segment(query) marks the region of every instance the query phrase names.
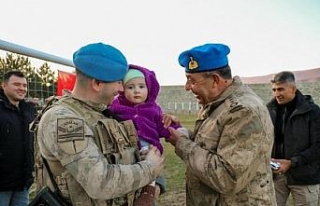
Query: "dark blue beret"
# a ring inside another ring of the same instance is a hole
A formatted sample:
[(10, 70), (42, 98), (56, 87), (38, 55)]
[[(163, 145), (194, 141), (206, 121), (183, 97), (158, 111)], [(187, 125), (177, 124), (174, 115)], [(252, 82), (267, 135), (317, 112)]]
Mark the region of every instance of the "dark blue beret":
[(216, 70), (224, 67), (228, 65), (228, 60), (227, 55), (228, 55), (230, 51), (229, 47), (223, 44), (203, 44), (205, 45), (198, 46), (186, 51), (182, 52), (179, 56), (178, 60), (180, 65), (185, 68), (185, 72), (190, 73), (192, 73), (210, 71)]
[(82, 47), (77, 51), (73, 55), (73, 62), (76, 68), (86, 75), (92, 78), (102, 81), (106, 82), (110, 82), (119, 81), (123, 79), (128, 69), (128, 65), (127, 61), (125, 57), (119, 50), (112, 46), (101, 43), (94, 43)]

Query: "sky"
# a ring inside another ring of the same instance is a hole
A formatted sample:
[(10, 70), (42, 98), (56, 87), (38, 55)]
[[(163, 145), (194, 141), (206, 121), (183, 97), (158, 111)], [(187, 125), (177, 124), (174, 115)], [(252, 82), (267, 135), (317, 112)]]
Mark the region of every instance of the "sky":
[[(186, 81), (184, 70), (178, 63), (178, 57), (180, 53), (193, 47), (207, 43), (222, 43), (228, 45), (232, 51), (228, 56), (233, 75), (248, 77), (265, 75), (285, 70), (295, 71), (320, 67), (320, 0), (184, 0), (85, 0), (2, 0), (0, 8), (0, 40), (9, 42), (72, 60), (73, 53), (81, 47), (90, 43), (102, 42), (118, 48), (126, 57), (129, 63), (141, 65), (155, 71), (160, 85), (183, 85)], [(52, 69), (72, 72), (73, 68), (50, 63)], [(4, 56), (3, 50), (0, 55)]]

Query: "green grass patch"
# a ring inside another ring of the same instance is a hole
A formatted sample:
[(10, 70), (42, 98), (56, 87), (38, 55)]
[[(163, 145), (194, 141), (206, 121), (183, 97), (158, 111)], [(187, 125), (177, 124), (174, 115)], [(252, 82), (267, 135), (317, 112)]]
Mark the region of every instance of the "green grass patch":
[[(185, 190), (185, 165), (182, 161), (175, 153), (174, 148), (171, 144), (166, 142), (163, 139), (162, 142), (164, 149), (164, 154), (166, 159), (164, 172), (166, 180), (167, 186), (167, 190), (168, 192), (172, 191), (176, 191)], [(192, 130), (194, 126), (194, 124), (196, 117), (195, 115), (178, 115), (179, 118), (182, 126)]]
[(196, 115), (191, 115), (186, 114), (182, 115), (176, 115), (178, 116), (183, 127), (185, 127), (191, 130), (193, 130), (196, 118)]
[(181, 159), (177, 157), (174, 151), (174, 147), (170, 144), (163, 141), (165, 160), (165, 167), (164, 172), (167, 185), (167, 191), (171, 190), (175, 191), (184, 188), (185, 176), (185, 166)]

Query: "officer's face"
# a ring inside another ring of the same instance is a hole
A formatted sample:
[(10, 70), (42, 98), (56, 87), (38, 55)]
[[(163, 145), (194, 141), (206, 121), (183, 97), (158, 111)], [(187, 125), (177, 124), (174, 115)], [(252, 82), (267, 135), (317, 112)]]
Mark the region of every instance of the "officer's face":
[(186, 73), (186, 76), (187, 80), (185, 84), (185, 90), (190, 91), (193, 93), (199, 104), (204, 105), (208, 103), (214, 99), (215, 94), (215, 90), (213, 87), (213, 78), (210, 76), (205, 76), (201, 73)]
[(22, 77), (18, 77), (18, 76), (13, 75), (5, 82), (3, 82), (2, 87), (6, 96), (7, 96), (10, 102), (15, 105), (16, 104), (20, 101), (24, 99), (27, 93), (27, 83), (26, 78)]
[(290, 102), (294, 99), (296, 90), (296, 87), (294, 83), (290, 82), (285, 82), (287, 83), (272, 83), (272, 87), (273, 95), (278, 103), (279, 104), (285, 104)]

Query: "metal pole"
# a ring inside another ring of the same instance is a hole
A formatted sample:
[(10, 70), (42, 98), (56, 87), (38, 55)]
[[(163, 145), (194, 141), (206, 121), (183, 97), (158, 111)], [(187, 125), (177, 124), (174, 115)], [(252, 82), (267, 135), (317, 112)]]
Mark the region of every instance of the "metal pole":
[(66, 66), (75, 67), (72, 61), (61, 57), (50, 54), (37, 50), (22, 46), (8, 42), (4, 41), (0, 39), (0, 49), (1, 49), (15, 53), (39, 59), (51, 62), (61, 64)]

